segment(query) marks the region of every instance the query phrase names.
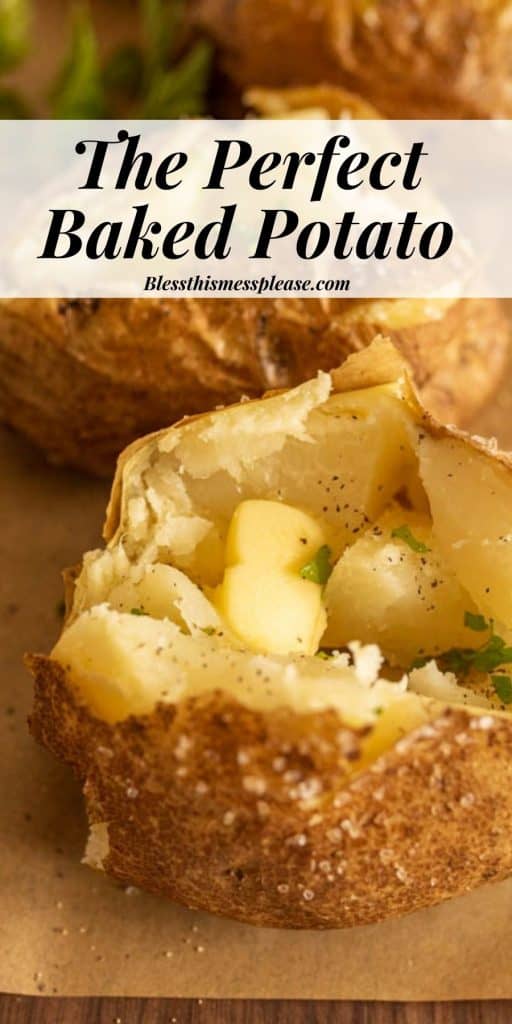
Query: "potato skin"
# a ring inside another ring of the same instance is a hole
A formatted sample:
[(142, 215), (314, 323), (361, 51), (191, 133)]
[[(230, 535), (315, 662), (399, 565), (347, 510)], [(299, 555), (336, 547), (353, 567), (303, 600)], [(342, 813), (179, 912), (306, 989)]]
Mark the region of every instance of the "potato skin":
[(509, 327), (501, 306), (493, 300), (460, 300), (438, 318), (393, 329), (379, 322), (368, 302), (345, 299), (213, 299), (109, 299), (97, 300), (18, 299), (0, 301), (0, 418), (35, 441), (53, 461), (108, 475), (119, 452), (136, 437), (190, 415), (238, 400), (243, 394), (255, 398), (269, 389), (290, 387), (340, 363), (347, 355), (369, 344), (380, 330), (384, 330), (410, 362), (427, 407), (442, 420), (465, 424), (495, 389), (505, 364)]
[(480, 0), (348, 0), (233, 0), (194, 0), (191, 17), (210, 33), (219, 46), (221, 68), (240, 89), (253, 85), (277, 87), (322, 82), (340, 84), (357, 91), (388, 117), (402, 118), (475, 117), (508, 117), (511, 112), (512, 37), (509, 0), (487, 5)]
[(329, 928), (362, 925), (438, 903), (488, 881), (501, 879), (512, 871), (512, 721), (487, 714), (472, 716), (464, 709), (447, 710), (431, 724), (409, 735), (347, 785), (347, 766), (357, 760), (360, 736), (345, 728), (333, 711), (301, 715), (285, 710), (256, 714), (218, 692), (172, 705), (160, 705), (150, 714), (110, 726), (94, 718), (75, 698), (73, 688), (60, 664), (36, 655), (29, 660), (37, 684), (31, 726), (34, 736), (60, 758), (71, 764), (83, 784), (91, 822), (108, 821), (110, 850), (103, 866), (115, 878), (201, 909), (260, 925), (296, 928)]

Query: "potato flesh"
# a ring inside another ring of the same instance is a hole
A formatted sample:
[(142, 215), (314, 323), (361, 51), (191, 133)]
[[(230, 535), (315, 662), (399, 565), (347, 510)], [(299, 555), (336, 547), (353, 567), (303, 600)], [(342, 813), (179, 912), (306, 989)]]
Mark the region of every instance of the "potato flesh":
[(318, 658), (299, 655), (261, 655), (227, 645), (216, 635), (189, 636), (168, 620), (157, 621), (148, 616), (136, 616), (115, 611), (104, 604), (83, 613), (64, 632), (51, 655), (64, 666), (86, 702), (99, 717), (112, 722), (133, 714), (148, 714), (157, 702), (172, 703), (221, 688), (251, 709), (260, 710), (288, 707), (299, 713), (334, 708), (348, 725), (356, 727), (376, 723), (381, 708), (391, 704), (415, 714), (418, 721), (428, 717), (421, 696), (405, 693), (405, 684), (380, 679), (381, 659), (377, 648), (356, 649), (352, 657), (346, 654), (326, 662)]
[[(368, 531), (345, 551), (335, 567), (326, 588), (328, 624), (322, 643), (328, 646), (344, 646), (352, 640), (377, 643), (391, 664), (407, 667), (420, 655), (435, 655), (454, 647), (477, 647), (487, 638), (485, 633), (476, 633), (464, 625), (465, 612), (477, 612), (475, 604), (459, 583), (452, 569), (446, 563), (435, 544), (430, 519), (396, 505), (384, 513)], [(394, 530), (405, 526), (409, 528), (412, 540), (426, 547), (428, 551), (415, 551), (407, 541), (392, 535)]]
[(139, 579), (128, 577), (113, 588), (109, 595), (109, 603), (112, 608), (125, 612), (147, 614), (156, 619), (168, 618), (178, 622), (179, 618), (172, 597), (172, 569), (168, 566), (159, 564), (145, 568)]
[(445, 558), (483, 613), (502, 623), (509, 629), (512, 625), (512, 472), (483, 452), (469, 448), (462, 440), (436, 439), (424, 436), (419, 445), (421, 473), (429, 492), (435, 536)]
[[(191, 574), (189, 582), (216, 586), (222, 578), (224, 548), (229, 521), (240, 501), (265, 497), (303, 509), (318, 522), (337, 557), (385, 512), (399, 490), (405, 488), (416, 510), (434, 511), (432, 548), (443, 557), (482, 612), (495, 607), (480, 600), (489, 587), (471, 578), (471, 566), (453, 556), (467, 522), (474, 523), (473, 496), (486, 523), (506, 519), (509, 483), (486, 489), (485, 501), (478, 492), (483, 476), (469, 445), (440, 434), (429, 438), (429, 426), (418, 428), (421, 414), (403, 379), (330, 396), (325, 376), (288, 394), (207, 417), (159, 437), (127, 463), (128, 485), (122, 498), (120, 526), (106, 553), (113, 561), (106, 588), (106, 601), (125, 574), (115, 567), (115, 553), (128, 538), (127, 559), (135, 567), (167, 561)], [(94, 579), (94, 556), (89, 556), (79, 588), (80, 601), (54, 655), (67, 666), (85, 696), (103, 714), (106, 693), (122, 689), (122, 699), (110, 713), (116, 717), (149, 711), (159, 699), (177, 701), (188, 695), (221, 686), (252, 707), (289, 706), (303, 712), (315, 707), (334, 707), (348, 724), (374, 723), (380, 706), (382, 723), (374, 733), (395, 735), (394, 714), (398, 731), (406, 731), (428, 711), (419, 678), (414, 692), (399, 696), (393, 684), (382, 680), (361, 682), (348, 660), (340, 674), (340, 663), (293, 655), (269, 658), (238, 649), (228, 637), (212, 637), (211, 660), (202, 662), (204, 637), (186, 636), (171, 621), (125, 615), (106, 608), (100, 616), (87, 617), (88, 578)], [(447, 469), (459, 443), (464, 457), (476, 462), (466, 470), (471, 487), (457, 488), (443, 504), (441, 460), (430, 458), (425, 438), (444, 452)], [(352, 362), (348, 378), (356, 381), (379, 377), (375, 353), (368, 350), (360, 355), (361, 369)], [(211, 536), (215, 537), (214, 579), (203, 579), (195, 558), (201, 546), (209, 557)], [(409, 610), (407, 616), (392, 619), (393, 647), (397, 646), (416, 615)], [(138, 637), (138, 630), (162, 629), (148, 647)], [(497, 465), (482, 454), (484, 472), (492, 477)], [(96, 579), (90, 604), (105, 600)], [(261, 685), (262, 673), (269, 670), (273, 688)], [(456, 688), (462, 702), (471, 703), (472, 693)], [(191, 646), (176, 653), (175, 636)], [(482, 549), (491, 545), (488, 532), (479, 538)], [(471, 634), (472, 645), (485, 641), (484, 634)], [(275, 587), (267, 602), (277, 611)], [(195, 611), (187, 628), (199, 630)], [(413, 574), (409, 573), (404, 585), (408, 594)], [(506, 625), (512, 624), (512, 615), (501, 615)], [(421, 454), (421, 475), (417, 470), (417, 454)], [(455, 642), (451, 631), (445, 645)], [(168, 629), (176, 631), (168, 644)], [(410, 653), (399, 647), (401, 659)], [(397, 711), (404, 705), (412, 714)]]
[[(321, 641), (326, 647), (344, 648), (353, 640), (378, 644), (391, 664), (407, 668), (419, 655), (437, 655), (453, 647), (475, 647), (484, 642), (488, 634), (476, 633), (465, 625), (465, 613), (478, 610), (436, 548), (430, 518), (395, 505), (386, 511), (366, 533), (347, 548), (335, 567), (324, 593), (329, 623)], [(300, 568), (314, 556), (326, 539), (319, 525), (302, 511), (278, 502), (256, 500), (242, 502), (235, 511), (228, 534), (224, 580), (215, 592), (214, 603), (230, 629), (250, 650), (283, 654), (291, 652), (315, 654), (326, 623), (321, 586), (300, 578)], [(394, 530), (407, 525), (412, 539), (410, 543), (393, 535)], [(415, 551), (411, 544), (419, 543), (427, 551)]]
[(201, 631), (221, 631), (223, 623), (213, 606), (197, 586), (178, 570), (166, 565), (158, 564), (143, 567), (142, 571), (129, 573), (123, 581), (115, 586), (108, 596), (108, 602), (111, 608), (123, 612), (148, 615), (155, 619), (168, 619), (192, 634)]
[[(172, 448), (168, 437), (161, 441), (151, 465), (143, 472), (142, 486), (151, 491), (151, 505), (145, 537), (138, 524), (136, 556), (171, 562), (202, 585), (214, 586), (221, 582), (223, 569), (221, 556), (232, 515), (239, 502), (255, 499), (277, 500), (303, 510), (321, 522), (336, 557), (370, 521), (380, 514), (409, 475), (415, 461), (407, 409), (399, 385), (385, 385), (327, 399), (318, 389), (311, 391), (312, 382), (285, 396), (271, 398), (261, 404), (258, 416), (252, 409), (252, 404), (219, 412), (206, 418), (200, 430), (193, 422), (186, 424)], [(211, 527), (201, 543), (194, 542), (186, 554), (177, 547), (175, 525), (179, 516), (180, 531), (187, 516), (191, 531), (199, 512), (201, 524), (208, 517)], [(130, 535), (136, 531), (130, 520), (128, 504), (124, 531)], [(242, 411), (249, 424), (239, 426)]]
[(214, 603), (230, 629), (250, 650), (280, 654), (295, 653), (315, 654), (326, 625), (326, 615), (322, 602), (322, 588), (318, 583), (302, 578), (300, 574), (302, 567), (313, 559), (325, 542), (325, 535), (320, 526), (313, 518), (300, 510), (279, 502), (263, 500), (250, 500), (241, 503), (235, 510), (228, 533), (226, 547), (226, 566), (223, 581), (214, 593)]
[[(305, 508), (321, 521), (336, 556), (385, 509), (399, 488), (406, 483), (415, 460), (403, 402), (397, 389), (384, 386), (333, 397), (326, 408), (311, 413), (309, 424), (312, 435), (317, 441), (310, 452), (303, 443), (291, 442), (282, 454), (294, 467), (293, 478), (287, 467), (278, 480), (280, 498), (290, 504)], [(265, 474), (261, 473), (257, 487), (265, 488)]]

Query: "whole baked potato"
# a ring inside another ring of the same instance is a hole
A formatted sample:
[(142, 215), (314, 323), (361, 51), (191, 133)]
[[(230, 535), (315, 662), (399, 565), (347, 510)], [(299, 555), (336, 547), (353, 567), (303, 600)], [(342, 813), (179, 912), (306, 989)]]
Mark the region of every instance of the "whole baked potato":
[(221, 67), (241, 91), (254, 84), (275, 87), (323, 82), (339, 84), (358, 92), (387, 116), (396, 118), (509, 117), (512, 109), (512, 5), (509, 0), (368, 0), (254, 0), (195, 0), (191, 7), (196, 21), (211, 34), (218, 46)]
[(380, 339), (335, 370), (286, 392), (196, 417), (133, 444), (121, 457), (107, 517), (104, 549), (88, 553), (73, 583), (64, 631), (50, 657), (31, 656), (36, 691), (31, 726), (35, 736), (75, 770), (84, 787), (91, 826), (87, 860), (118, 879), (206, 910), (265, 925), (318, 928), (363, 924), (433, 904), (508, 874), (512, 868), (512, 681), (507, 667), (512, 661), (512, 461), (485, 444), (435, 422), (417, 400), (406, 365), (390, 342)]
[(137, 436), (190, 414), (238, 400), (242, 395), (256, 396), (271, 388), (290, 387), (308, 378), (319, 369), (329, 370), (351, 352), (366, 346), (380, 329), (387, 332), (410, 362), (427, 406), (445, 422), (467, 422), (493, 391), (502, 373), (508, 344), (508, 324), (499, 304), (491, 300), (434, 301), (371, 301), (296, 299), (192, 299), (0, 300), (0, 418), (28, 436), (55, 461), (108, 475), (120, 450)]

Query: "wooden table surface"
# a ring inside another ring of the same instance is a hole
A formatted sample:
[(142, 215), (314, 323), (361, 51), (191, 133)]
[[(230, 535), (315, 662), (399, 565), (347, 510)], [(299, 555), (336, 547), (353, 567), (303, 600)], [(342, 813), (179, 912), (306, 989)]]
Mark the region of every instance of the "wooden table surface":
[(98, 998), (94, 999), (0, 996), (0, 1024), (512, 1024), (512, 1002), (499, 1001), (443, 1003), (393, 1003), (266, 1001), (251, 1000), (245, 1001)]

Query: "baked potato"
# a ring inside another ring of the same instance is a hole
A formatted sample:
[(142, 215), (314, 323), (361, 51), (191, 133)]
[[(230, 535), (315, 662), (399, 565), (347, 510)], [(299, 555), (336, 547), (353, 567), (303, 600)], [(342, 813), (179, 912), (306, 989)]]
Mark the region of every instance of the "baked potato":
[[(33, 439), (54, 461), (108, 476), (120, 451), (135, 438), (180, 418), (246, 397), (257, 397), (270, 388), (293, 386), (311, 377), (318, 369), (328, 370), (371, 341), (380, 330), (388, 334), (410, 362), (427, 407), (442, 420), (465, 424), (492, 394), (502, 374), (508, 349), (509, 327), (501, 306), (495, 300), (360, 300), (321, 298), (217, 298), (71, 299), (0, 299), (0, 418)], [(248, 107), (259, 117), (376, 117), (375, 111), (356, 95), (340, 88), (320, 86), (276, 91), (254, 88), (247, 96)]]
[(74, 769), (83, 785), (91, 827), (86, 860), (122, 881), (203, 909), (256, 924), (302, 928), (340, 927), (364, 924), (425, 907), (506, 875), (512, 870), (512, 682), (506, 667), (512, 660), (512, 460), (482, 441), (440, 425), (425, 412), (414, 390), (407, 365), (390, 342), (381, 338), (334, 370), (286, 392), (194, 417), (133, 444), (120, 459), (107, 516), (104, 549), (88, 553), (70, 580), (68, 619), (51, 656), (30, 656), (36, 691), (30, 727), (35, 737)]
[(427, 406), (444, 421), (466, 423), (492, 393), (503, 372), (510, 328), (500, 307), (494, 300), (428, 301), (372, 301), (297, 299), (155, 299), (93, 300), (20, 299), (0, 301), (0, 418), (28, 436), (47, 453), (52, 461), (108, 475), (120, 450), (136, 437), (186, 415), (238, 400), (243, 395), (256, 396), (271, 388), (293, 386), (321, 369), (329, 370), (351, 352), (367, 345), (379, 330), (385, 330), (410, 361)]
[(220, 66), (240, 91), (256, 85), (277, 87), (325, 82), (340, 84), (359, 93), (387, 116), (397, 118), (462, 118), (510, 117), (512, 110), (512, 4), (506, 0), (418, 0), (300, 0), (194, 0), (191, 17), (210, 33), (218, 46)]

